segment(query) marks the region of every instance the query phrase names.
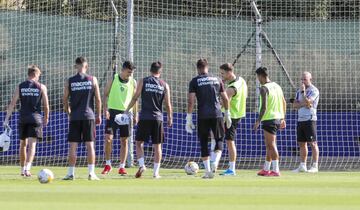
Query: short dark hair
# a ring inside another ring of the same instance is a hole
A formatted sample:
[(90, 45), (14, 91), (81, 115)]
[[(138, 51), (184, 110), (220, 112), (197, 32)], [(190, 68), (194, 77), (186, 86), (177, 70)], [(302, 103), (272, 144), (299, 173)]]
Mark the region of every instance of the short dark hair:
[(207, 59), (203, 58), (202, 58), (198, 60), (196, 64), (196, 68), (199, 69), (203, 69), (208, 66), (208, 63)]
[(260, 68), (256, 69), (255, 73), (258, 75), (265, 76), (266, 78), (269, 74), (268, 71), (266, 67), (258, 67)]
[(28, 76), (35, 76), (36, 71), (37, 72), (41, 73), (41, 72), (40, 68), (36, 65), (34, 64), (32, 64), (28, 66)]
[(226, 64), (222, 64), (220, 67), (220, 69), (221, 69), (228, 72), (229, 71), (233, 71), (234, 69), (233, 65), (230, 63), (224, 63)]
[(122, 69), (126, 69), (135, 70), (136, 68), (133, 62), (126, 60), (128, 61), (125, 61), (122, 65)]
[(82, 56), (78, 57), (77, 57), (75, 61), (75, 64), (78, 65), (82, 65), (87, 62), (88, 62), (86, 58)]
[(159, 61), (154, 62), (152, 63), (150, 68), (150, 72), (154, 73), (158, 73), (159, 71), (162, 67), (162, 63)]

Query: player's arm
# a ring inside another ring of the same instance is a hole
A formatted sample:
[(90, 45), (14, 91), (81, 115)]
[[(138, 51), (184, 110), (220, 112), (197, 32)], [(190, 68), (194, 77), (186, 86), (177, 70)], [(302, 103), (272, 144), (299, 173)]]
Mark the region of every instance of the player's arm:
[(6, 115), (3, 125), (6, 126), (10, 123), (9, 122), (10, 116), (11, 116), (13, 112), (17, 102), (19, 99), (19, 88), (17, 87), (14, 93), (11, 101), (7, 108)]
[(141, 93), (143, 86), (143, 81), (144, 80), (140, 79), (137, 85), (135, 93), (132, 98), (130, 103), (125, 111), (125, 112), (129, 112), (129, 111), (136, 103), (141, 94)]
[[(137, 100), (135, 104), (133, 107), (133, 120), (134, 124), (137, 124), (138, 120), (138, 104), (139, 104)], [(134, 96), (136, 92), (137, 84), (136, 80), (134, 80), (134, 90), (133, 94)]]
[(112, 84), (113, 80), (113, 78), (109, 78), (104, 89), (103, 100), (103, 112), (105, 116), (105, 119), (109, 119), (110, 117), (110, 115), (108, 111), (108, 99)]
[(93, 81), (95, 90), (95, 102), (96, 112), (95, 110), (96, 114), (96, 124), (101, 124), (101, 108), (102, 104), (101, 103), (101, 99), (99, 87), (98, 82), (96, 77), (93, 77)]
[(69, 104), (69, 83), (67, 79), (64, 86), (63, 101), (63, 106), (64, 112), (68, 114), (69, 116), (71, 112), (71, 110)]
[[(305, 91), (303, 91), (299, 90), (296, 95), (297, 96), (295, 100), (294, 99), (293, 108), (296, 109), (300, 109), (302, 107), (307, 107), (307, 104), (309, 104), (309, 101), (306, 96)], [(301, 101), (299, 100), (300, 96), (299, 97), (300, 93), (303, 96), (304, 100), (305, 101)]]
[(165, 96), (165, 105), (167, 112), (168, 117), (167, 119), (168, 123), (168, 126), (171, 127), (173, 122), (173, 114), (171, 102), (170, 93), (170, 89), (168, 84), (166, 84), (165, 89), (166, 89)]
[(46, 86), (42, 84), (41, 86), (42, 96), (42, 102), (44, 109), (44, 121), (43, 119), (44, 123), (42, 123), (46, 126), (48, 124), (49, 118), (49, 103), (47, 91), (47, 87)]
[(260, 94), (262, 101), (260, 112), (258, 118), (255, 123), (253, 128), (256, 132), (260, 124), (261, 120), (263, 117), (266, 111), (267, 107), (267, 103), (268, 91), (266, 87), (262, 86), (261, 88), (260, 86)]

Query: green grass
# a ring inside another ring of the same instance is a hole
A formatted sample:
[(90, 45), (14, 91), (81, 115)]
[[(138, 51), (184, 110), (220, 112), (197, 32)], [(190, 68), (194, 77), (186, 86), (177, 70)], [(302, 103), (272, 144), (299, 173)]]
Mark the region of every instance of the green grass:
[[(222, 177), (218, 176), (212, 180), (204, 180), (200, 178), (201, 173), (196, 177), (188, 176), (181, 170), (161, 170), (163, 179), (157, 180), (151, 179), (152, 170), (148, 170), (143, 178), (139, 179), (132, 178), (136, 169), (127, 170), (132, 176), (121, 177), (116, 174), (116, 170), (106, 177), (101, 177), (101, 181), (87, 181), (87, 168), (76, 168), (77, 177), (76, 181), (62, 181), (61, 179), (66, 173), (66, 168), (53, 167), (49, 168), (55, 173), (56, 178), (52, 184), (40, 184), (34, 176), (30, 178), (23, 178), (19, 176), (19, 167), (1, 167), (0, 168), (0, 209), (9, 210), (13, 209), (40, 210), (83, 210), (97, 209), (106, 210), (118, 209), (125, 210), (131, 209), (182, 210), (194, 209), (201, 210), (224, 209), (248, 209), (252, 210), (261, 209), (299, 209), (303, 210), (316, 209), (359, 209), (360, 203), (360, 172), (321, 172), (317, 174), (294, 174), (283, 170), (281, 178), (274, 178), (256, 177), (256, 171), (244, 170), (238, 171), (237, 177)], [(31, 171), (36, 172), (41, 169), (36, 167)], [(99, 167), (96, 173), (101, 174)]]

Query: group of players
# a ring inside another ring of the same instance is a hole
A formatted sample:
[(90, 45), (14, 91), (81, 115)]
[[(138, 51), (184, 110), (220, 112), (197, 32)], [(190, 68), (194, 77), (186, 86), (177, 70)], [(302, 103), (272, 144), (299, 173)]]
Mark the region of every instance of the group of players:
[[(101, 124), (103, 114), (106, 120), (105, 131), (105, 166), (101, 174), (106, 175), (112, 171), (111, 159), (112, 143), (115, 134), (119, 130), (121, 144), (119, 174), (126, 175), (125, 163), (128, 151), (128, 139), (132, 131), (132, 124), (137, 124), (136, 137), (136, 152), (139, 168), (134, 177), (140, 178), (146, 170), (143, 145), (145, 141), (149, 141), (150, 137), (154, 152), (154, 161), (153, 178), (160, 178), (159, 172), (162, 155), (162, 144), (164, 140), (163, 115), (163, 104), (165, 104), (167, 116), (167, 126), (171, 127), (173, 119), (169, 85), (161, 79), (162, 65), (159, 61), (152, 63), (150, 67), (150, 75), (136, 82), (132, 75), (135, 69), (134, 63), (127, 61), (123, 62), (120, 72), (115, 73), (107, 82), (102, 101), (97, 79), (87, 73), (88, 67), (88, 60), (82, 56), (75, 59), (76, 74), (65, 81), (63, 103), (64, 110), (69, 116), (69, 127), (68, 140), (70, 145), (68, 174), (62, 179), (67, 180), (75, 180), (76, 153), (79, 142), (86, 142), (89, 180), (98, 180), (95, 171), (95, 126)], [(213, 178), (223, 150), (223, 141), (225, 138), (229, 154), (229, 168), (219, 175), (235, 175), (236, 151), (235, 139), (239, 121), (246, 116), (247, 86), (245, 80), (235, 74), (233, 65), (229, 63), (220, 66), (220, 74), (222, 79), (209, 74), (209, 66), (207, 59), (199, 59), (196, 64), (198, 76), (194, 77), (189, 84), (188, 102), (185, 131), (192, 134), (195, 127), (191, 116), (197, 99), (197, 130), (201, 151), (201, 156), (205, 169), (204, 179)], [(30, 65), (28, 69), (28, 79), (20, 84), (16, 89), (6, 114), (3, 126), (9, 125), (9, 119), (19, 99), (21, 106), (19, 113), (20, 163), (22, 176), (31, 176), (31, 166), (34, 158), (37, 139), (42, 139), (42, 127), (48, 125), (49, 115), (49, 105), (46, 86), (38, 82), (42, 71), (35, 65)], [(260, 83), (260, 104), (259, 115), (253, 127), (256, 132), (261, 122), (263, 127), (266, 149), (266, 160), (263, 168), (257, 175), (264, 176), (280, 176), (279, 165), (279, 156), (276, 144), (276, 134), (278, 130), (286, 127), (285, 117), (286, 109), (286, 104), (281, 87), (274, 82), (270, 81), (268, 70), (264, 67), (259, 67), (255, 72)], [(293, 105), (298, 111), (297, 139), (300, 146), (301, 164), (294, 172), (317, 172), (319, 152), (316, 141), (316, 109), (319, 98), (319, 91), (311, 82), (311, 76), (310, 72), (304, 72), (301, 78), (302, 82)], [(306, 167), (307, 152), (307, 142), (311, 145), (313, 153), (313, 164), (309, 171)], [(141, 96), (141, 111), (137, 110), (137, 101)], [(127, 123), (119, 122), (118, 117), (129, 119)], [(214, 146), (209, 150), (209, 136), (212, 140)], [(41, 104), (44, 108), (44, 116), (41, 115)], [(227, 84), (226, 89), (223, 82)]]

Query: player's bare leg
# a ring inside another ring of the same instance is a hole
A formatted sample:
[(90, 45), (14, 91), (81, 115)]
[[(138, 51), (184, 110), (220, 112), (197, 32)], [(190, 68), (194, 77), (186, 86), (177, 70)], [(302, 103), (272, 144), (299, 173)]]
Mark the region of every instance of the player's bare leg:
[(68, 171), (67, 175), (62, 179), (65, 180), (74, 180), (75, 178), (75, 168), (77, 156), (76, 155), (78, 144), (77, 142), (70, 142), (69, 155), (69, 162)]
[(28, 149), (26, 153), (25, 170), (24, 176), (31, 176), (31, 171), (30, 173), (32, 163), (35, 155), (36, 147), (36, 138), (28, 138), (27, 143)]
[(276, 135), (275, 135), (264, 130), (265, 143), (268, 150), (271, 161), (272, 169), (268, 176), (278, 176), (280, 175), (279, 166), (279, 156), (276, 143)]
[(139, 165), (139, 168), (136, 174), (135, 175), (136, 178), (140, 178), (142, 175), (142, 174), (146, 169), (146, 167), (144, 161), (144, 151), (143, 147), (144, 141), (136, 141), (136, 152)]
[(314, 141), (310, 143), (310, 145), (312, 149), (312, 156), (313, 162), (311, 167), (308, 171), (308, 172), (313, 173), (317, 173), (318, 171), (318, 166), (319, 154), (319, 150), (318, 145), (316, 141)]
[(26, 153), (27, 145), (27, 139), (23, 140), (20, 140), (20, 146), (19, 151), (20, 161), (21, 171), (21, 175), (24, 176), (25, 174), (25, 170), (26, 170), (25, 166), (26, 160), (26, 155), (27, 151)]
[(112, 171), (111, 160), (112, 149), (113, 135), (111, 134), (105, 134), (105, 140), (104, 144), (105, 156), (106, 163), (104, 168), (102, 172), (102, 174), (107, 174)]
[(94, 142), (92, 141), (88, 141), (90, 142), (86, 142), (87, 152), (88, 170), (89, 174), (88, 179), (91, 180), (99, 180), (95, 173), (95, 153)]
[(266, 153), (264, 167), (263, 165), (263, 169), (258, 172), (257, 175), (261, 176), (265, 176), (269, 174), (270, 173), (271, 163), (272, 161), (271, 156), (270, 152), (271, 153), (269, 146), (266, 143), (266, 139), (265, 141)]
[(300, 150), (300, 164), (298, 168), (292, 171), (296, 173), (301, 172), (307, 172), (306, 162), (307, 160), (308, 150), (307, 143), (305, 142), (298, 142)]
[(125, 163), (128, 153), (128, 138), (126, 137), (121, 137), (120, 140), (121, 145), (120, 152), (120, 162), (119, 169), (118, 173), (121, 175), (126, 175), (127, 173), (125, 169)]
[(154, 166), (153, 177), (156, 178), (160, 178), (159, 172), (161, 160), (162, 158), (162, 144), (153, 144), (154, 154)]

